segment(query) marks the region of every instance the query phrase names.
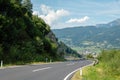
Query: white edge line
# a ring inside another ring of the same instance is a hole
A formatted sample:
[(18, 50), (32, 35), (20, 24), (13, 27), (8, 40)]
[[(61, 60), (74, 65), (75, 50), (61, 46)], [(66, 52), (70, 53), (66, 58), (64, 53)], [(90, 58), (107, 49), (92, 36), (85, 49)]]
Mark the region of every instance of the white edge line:
[(42, 70), (44, 70), (52, 68), (53, 67), (45, 67), (47, 68), (36, 69), (31, 72), (36, 72)]
[(69, 77), (70, 76), (74, 73), (80, 69), (80, 68), (77, 69), (67, 75), (63, 80), (67, 80)]
[(90, 64), (79, 68), (73, 71), (66, 76), (63, 80), (67, 80), (70, 76), (81, 68), (82, 68), (93, 65), (94, 62)]

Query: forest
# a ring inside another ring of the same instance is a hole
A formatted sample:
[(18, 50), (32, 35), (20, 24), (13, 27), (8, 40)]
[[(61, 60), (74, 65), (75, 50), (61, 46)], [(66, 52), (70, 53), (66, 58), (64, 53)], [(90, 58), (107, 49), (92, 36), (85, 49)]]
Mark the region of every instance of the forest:
[(32, 15), (32, 4), (30, 0), (0, 0), (0, 60), (3, 60), (5, 64), (22, 64), (32, 62), (41, 61), (45, 61), (46, 59), (54, 61), (59, 60), (64, 60), (64, 52), (57, 52), (59, 44), (57, 39), (51, 30), (49, 25), (45, 23), (43, 19), (40, 18), (36, 15)]

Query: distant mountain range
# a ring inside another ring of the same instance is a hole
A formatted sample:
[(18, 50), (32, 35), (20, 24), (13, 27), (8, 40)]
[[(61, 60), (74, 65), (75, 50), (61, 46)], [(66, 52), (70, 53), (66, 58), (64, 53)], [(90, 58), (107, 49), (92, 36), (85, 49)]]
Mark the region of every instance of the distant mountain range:
[(96, 27), (109, 27), (120, 26), (120, 19), (117, 19), (113, 21), (108, 23), (109, 24), (97, 24)]
[(93, 46), (97, 48), (120, 48), (120, 19), (116, 19), (118, 20), (115, 20), (111, 22), (110, 22), (107, 24), (98, 24), (95, 26), (84, 26), (84, 27), (82, 26), (69, 28), (59, 29), (54, 29), (53, 31), (58, 38), (66, 44), (71, 47), (91, 47)]

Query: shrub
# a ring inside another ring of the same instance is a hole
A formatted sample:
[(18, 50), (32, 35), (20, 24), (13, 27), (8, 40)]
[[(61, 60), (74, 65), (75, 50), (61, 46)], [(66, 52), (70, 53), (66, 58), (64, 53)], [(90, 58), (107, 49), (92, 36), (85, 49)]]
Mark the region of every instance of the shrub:
[(99, 57), (98, 59), (103, 63), (104, 63), (105, 72), (108, 74), (117, 75), (119, 75), (120, 73), (120, 61), (119, 63), (120, 59), (120, 50), (110, 50), (106, 51), (102, 51), (102, 52)]

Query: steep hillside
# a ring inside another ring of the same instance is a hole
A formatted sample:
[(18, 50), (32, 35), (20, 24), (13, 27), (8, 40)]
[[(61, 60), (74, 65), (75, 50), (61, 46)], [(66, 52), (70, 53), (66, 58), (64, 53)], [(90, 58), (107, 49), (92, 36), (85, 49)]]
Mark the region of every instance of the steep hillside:
[(120, 30), (119, 32), (120, 28), (120, 19), (118, 19), (116, 20), (111, 22), (107, 24), (102, 24), (98, 26), (99, 25), (95, 26), (87, 26), (81, 27), (83, 26), (70, 28), (61, 29), (57, 29), (53, 30), (53, 31), (60, 40), (64, 42), (68, 45), (72, 47), (90, 47), (94, 46), (100, 48), (120, 48)]
[(6, 63), (23, 63), (37, 61), (45, 61), (46, 59), (54, 61), (59, 60), (64, 60), (64, 55), (65, 53), (60, 54), (58, 50), (59, 48), (59, 44), (56, 37), (50, 29), (50, 26), (48, 25), (40, 18), (38, 16), (32, 15), (32, 5), (30, 1), (31, 0), (24, 0), (22, 3), (21, 0), (1, 0), (0, 3), (0, 60), (3, 60), (5, 64)]

